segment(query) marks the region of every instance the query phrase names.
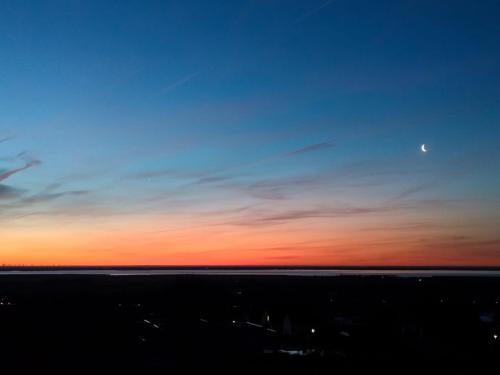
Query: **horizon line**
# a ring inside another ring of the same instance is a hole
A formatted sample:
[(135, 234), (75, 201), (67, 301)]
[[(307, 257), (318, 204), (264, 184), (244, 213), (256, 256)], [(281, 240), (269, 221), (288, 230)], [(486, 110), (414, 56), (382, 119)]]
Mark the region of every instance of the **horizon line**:
[(500, 270), (500, 265), (495, 266), (489, 265), (434, 265), (430, 266), (418, 265), (330, 265), (150, 265), (146, 264), (142, 265), (8, 265), (0, 265), (0, 270), (37, 270), (48, 269), (99, 270), (117, 269), (130, 270), (208, 270), (272, 270), (276, 269), (289, 270)]

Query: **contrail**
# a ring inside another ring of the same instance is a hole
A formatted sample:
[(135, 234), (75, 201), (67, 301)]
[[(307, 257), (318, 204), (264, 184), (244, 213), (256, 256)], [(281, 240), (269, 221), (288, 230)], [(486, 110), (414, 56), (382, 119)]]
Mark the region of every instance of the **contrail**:
[(187, 83), (199, 75), (199, 72), (195, 72), (184, 77), (164, 88), (162, 91), (163, 94), (166, 94), (172, 91), (178, 87), (183, 85)]
[(319, 6), (305, 13), (301, 16), (296, 19), (296, 23), (301, 21), (315, 14), (324, 8), (328, 6), (333, 3), (334, 0), (327, 0), (326, 2)]

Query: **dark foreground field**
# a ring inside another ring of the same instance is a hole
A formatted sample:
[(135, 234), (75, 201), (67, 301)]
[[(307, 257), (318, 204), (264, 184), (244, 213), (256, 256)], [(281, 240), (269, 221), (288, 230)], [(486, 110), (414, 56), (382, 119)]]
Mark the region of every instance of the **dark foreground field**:
[(289, 374), (317, 374), (386, 373), (499, 374), (500, 367), (500, 277), (433, 277), (343, 276), (333, 277), (186, 275), (176, 276), (40, 275), (1, 275), (0, 283), (0, 373), (93, 374), (97, 373), (174, 374), (180, 373)]

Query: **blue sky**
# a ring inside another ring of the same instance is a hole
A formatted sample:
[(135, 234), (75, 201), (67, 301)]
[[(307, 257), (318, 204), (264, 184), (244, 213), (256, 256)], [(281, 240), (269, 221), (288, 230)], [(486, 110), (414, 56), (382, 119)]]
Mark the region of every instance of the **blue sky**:
[[(137, 230), (137, 223), (158, 231), (158, 215), (167, 215), (166, 230), (187, 230), (208, 225), (202, 213), (213, 212), (209, 227), (216, 224), (242, 239), (260, 234), (241, 230), (241, 223), (250, 221), (272, 233), (279, 217), (279, 231), (304, 231), (296, 238), (282, 241), (291, 254), (268, 257), (265, 251), (247, 257), (248, 247), (237, 245), (243, 263), (296, 262), (331, 264), (350, 260), (334, 244), (333, 234), (347, 230), (354, 238), (376, 222), (387, 228), (437, 222), (445, 227), (442, 233), (426, 230), (410, 233), (394, 231), (393, 243), (428, 241), (433, 249), (440, 247), (444, 236), (449, 246), (462, 249), (455, 258), (452, 251), (436, 257), (435, 262), (500, 262), (499, 238), (494, 229), (498, 225), (500, 137), (499, 117), (500, 79), (500, 26), (497, 21), (500, 5), (497, 1), (279, 1), (29, 1), (4, 1), (0, 5), (0, 127), (0, 174), (31, 165), (0, 181), (0, 219), (13, 249), (6, 258), (26, 262), (82, 262), (82, 251), (109, 255), (89, 259), (93, 262), (106, 262), (114, 256), (109, 250), (62, 249), (64, 256), (43, 250), (60, 241), (56, 229), (64, 222), (72, 222), (99, 238), (116, 230), (126, 234)], [(183, 259), (183, 242), (157, 239), (151, 253), (163, 255), (151, 258), (145, 241), (138, 241), (123, 263), (201, 263), (213, 261), (191, 255)], [(391, 255), (364, 253), (346, 239), (341, 239), (354, 254), (351, 262), (382, 263)], [(33, 233), (33, 243), (43, 243), (36, 252), (21, 243), (17, 233)], [(401, 263), (420, 262), (414, 245), (410, 255), (401, 254)], [(301, 242), (320, 241), (323, 253), (301, 246)], [(219, 262), (239, 262), (220, 249)], [(93, 219), (101, 222), (100, 228), (87, 227)], [(430, 151), (423, 155), (418, 149), (424, 142)], [(169, 250), (180, 256), (170, 259)], [(216, 244), (208, 251), (218, 253)]]

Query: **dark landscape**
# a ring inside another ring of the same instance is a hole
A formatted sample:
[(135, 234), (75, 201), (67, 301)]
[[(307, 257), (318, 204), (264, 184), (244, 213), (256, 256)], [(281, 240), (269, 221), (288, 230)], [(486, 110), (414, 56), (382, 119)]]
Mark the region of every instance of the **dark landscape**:
[(95, 274), (95, 270), (86, 274), (9, 274), (4, 271), (0, 277), (0, 332), (2, 371), (16, 373), (137, 373), (284, 373), (291, 374), (374, 373), (379, 370), (389, 373), (412, 373), (497, 374), (500, 367), (500, 322), (499, 318), (500, 278), (491, 276), (440, 276), (438, 272), (427, 276), (369, 275), (336, 276), (224, 275), (183, 274), (179, 275), (125, 275)]

